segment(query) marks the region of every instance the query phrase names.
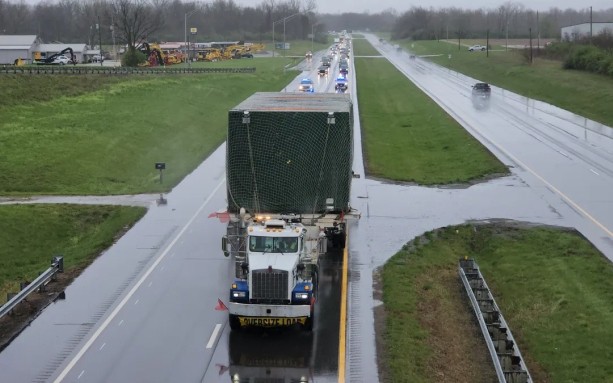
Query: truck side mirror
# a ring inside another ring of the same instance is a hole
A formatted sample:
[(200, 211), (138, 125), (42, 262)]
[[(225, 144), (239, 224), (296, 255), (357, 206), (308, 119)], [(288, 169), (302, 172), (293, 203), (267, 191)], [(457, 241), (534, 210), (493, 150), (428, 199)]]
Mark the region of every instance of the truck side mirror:
[(226, 235), (225, 234), (222, 238), (222, 250), (224, 254), (225, 257), (228, 257), (230, 254), (228, 248), (228, 239)]

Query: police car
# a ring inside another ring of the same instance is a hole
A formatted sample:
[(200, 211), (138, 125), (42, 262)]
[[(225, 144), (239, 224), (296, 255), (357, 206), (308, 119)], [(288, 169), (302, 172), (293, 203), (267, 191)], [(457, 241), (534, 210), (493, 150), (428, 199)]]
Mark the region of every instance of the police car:
[(300, 83), (298, 90), (301, 92), (306, 92), (313, 93), (314, 91), (314, 87), (313, 82), (312, 80), (308, 78), (305, 78), (301, 80)]
[(335, 89), (337, 93), (345, 93), (348, 89), (348, 83), (346, 77), (342, 76), (337, 77), (336, 81), (335, 82)]

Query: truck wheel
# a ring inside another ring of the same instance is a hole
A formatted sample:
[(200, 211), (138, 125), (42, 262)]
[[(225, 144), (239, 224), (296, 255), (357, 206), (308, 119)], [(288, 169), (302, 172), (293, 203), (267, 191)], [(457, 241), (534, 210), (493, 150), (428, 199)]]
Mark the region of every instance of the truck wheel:
[(314, 313), (314, 306), (311, 307), (310, 317), (308, 318), (303, 326), (303, 330), (308, 332), (312, 332), (313, 331), (314, 323), (314, 318), (315, 320)]
[(229, 322), (231, 330), (237, 331), (241, 329), (240, 322), (240, 321), (237, 315), (235, 315), (229, 314)]

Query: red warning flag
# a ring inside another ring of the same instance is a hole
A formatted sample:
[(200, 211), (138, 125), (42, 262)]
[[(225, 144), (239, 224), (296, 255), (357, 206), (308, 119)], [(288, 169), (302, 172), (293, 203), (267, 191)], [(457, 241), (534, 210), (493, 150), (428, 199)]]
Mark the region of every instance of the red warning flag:
[(220, 311), (227, 311), (228, 309), (226, 305), (218, 298), (218, 302), (216, 306), (215, 305), (215, 310)]
[(217, 218), (219, 219), (221, 223), (225, 223), (229, 222), (230, 218), (230, 214), (226, 211), (222, 212), (214, 212), (208, 215), (208, 218)]
[(219, 369), (219, 374), (220, 376), (224, 374), (225, 372), (229, 370), (229, 367), (221, 364), (216, 364), (216, 368), (217, 366)]

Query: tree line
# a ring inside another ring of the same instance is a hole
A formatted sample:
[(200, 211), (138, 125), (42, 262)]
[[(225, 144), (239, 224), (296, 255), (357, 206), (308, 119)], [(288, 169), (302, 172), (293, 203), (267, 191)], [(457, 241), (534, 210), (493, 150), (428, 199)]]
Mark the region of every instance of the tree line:
[[(258, 42), (272, 40), (274, 22), (277, 38), (283, 33), (283, 19), (295, 15), (285, 21), (285, 34), (288, 39), (307, 39), (313, 31), (316, 39), (324, 41), (326, 31), (348, 29), (390, 32), (393, 39), (427, 39), (484, 37), (488, 30), (491, 38), (515, 38), (528, 37), (530, 27), (534, 37), (537, 33), (544, 38), (560, 38), (560, 27), (590, 21), (589, 7), (577, 10), (552, 8), (538, 14), (520, 3), (507, 1), (496, 8), (471, 10), (459, 8), (433, 8), (413, 7), (401, 14), (392, 8), (378, 13), (359, 13), (325, 14), (317, 12), (316, 0), (263, 0), (255, 6), (238, 6), (233, 0), (191, 1), (169, 0), (67, 0), (47, 1), (32, 5), (20, 0), (0, 0), (0, 34), (37, 34), (44, 42), (83, 43), (96, 46), (100, 37), (104, 45), (111, 44), (114, 37), (118, 44), (134, 45), (141, 41), (183, 41), (185, 37), (185, 26), (198, 28), (195, 39), (202, 41), (242, 40)], [(593, 22), (613, 20), (613, 8), (593, 12)]]
[[(413, 7), (399, 16), (392, 29), (392, 39), (401, 39), (410, 38), (416, 40), (470, 38), (484, 38), (489, 31), (490, 38), (528, 38), (531, 31), (533, 37), (539, 35), (544, 38), (561, 38), (560, 33), (562, 27), (583, 23), (590, 21), (590, 6), (579, 9), (567, 9), (563, 10), (554, 7), (546, 11), (539, 12), (526, 8), (522, 3), (507, 1), (496, 8), (486, 9), (467, 10), (458, 8), (442, 8), (438, 9), (418, 7)], [(613, 8), (605, 10), (592, 11), (592, 22), (609, 22), (613, 20)]]

